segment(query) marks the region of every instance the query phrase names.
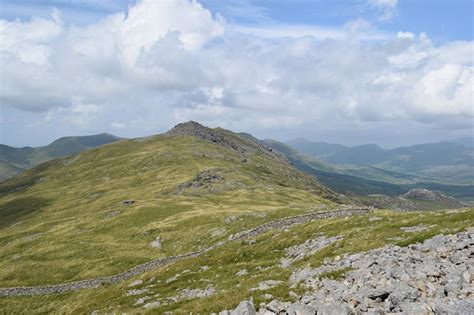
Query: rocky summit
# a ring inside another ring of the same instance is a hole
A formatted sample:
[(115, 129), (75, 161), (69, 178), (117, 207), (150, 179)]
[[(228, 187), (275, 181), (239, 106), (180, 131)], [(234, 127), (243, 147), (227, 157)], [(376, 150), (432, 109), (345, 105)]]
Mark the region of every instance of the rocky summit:
[(283, 160), (287, 160), (280, 153), (276, 152), (271, 148), (254, 138), (249, 138), (248, 136), (238, 135), (221, 128), (215, 128), (213, 129), (202, 125), (194, 121), (187, 122), (178, 124), (171, 129), (166, 133), (167, 135), (182, 136), (193, 136), (212, 143), (234, 150), (243, 154), (250, 153), (254, 153), (257, 151), (276, 157)]
[[(474, 227), (467, 231), (453, 235), (438, 235), (421, 243), (413, 244), (407, 247), (388, 246), (365, 253), (349, 254), (326, 261), (318, 268), (305, 268), (294, 271), (289, 278), (292, 288), (303, 287), (306, 291), (294, 302), (287, 302), (276, 300), (258, 305), (258, 313), (252, 300), (242, 301), (235, 310), (219, 312), (220, 315), (281, 314), (303, 315), (346, 314), (442, 314), (465, 315), (474, 314)], [(347, 271), (342, 279), (331, 279), (326, 276), (341, 270)]]

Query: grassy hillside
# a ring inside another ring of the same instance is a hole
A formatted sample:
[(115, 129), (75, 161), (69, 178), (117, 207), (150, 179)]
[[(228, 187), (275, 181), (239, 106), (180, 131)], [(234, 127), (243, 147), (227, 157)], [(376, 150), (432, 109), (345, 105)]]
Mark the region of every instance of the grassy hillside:
[[(105, 313), (162, 314), (167, 311), (173, 311), (177, 314), (207, 314), (233, 308), (243, 299), (253, 298), (256, 305), (262, 302), (268, 303), (274, 298), (294, 301), (304, 290), (301, 286), (290, 287), (289, 278), (293, 271), (305, 267), (318, 267), (326, 260), (340, 259), (343, 254), (361, 252), (391, 244), (406, 246), (441, 233), (447, 234), (459, 232), (474, 225), (474, 209), (466, 209), (461, 211), (422, 212), (401, 213), (386, 211), (378, 211), (371, 216), (322, 220), (299, 225), (286, 230), (276, 230), (270, 231), (253, 239), (228, 244), (197, 258), (184, 260), (179, 263), (150, 271), (121, 284), (107, 286), (58, 295), (4, 298), (0, 299), (0, 308), (6, 312), (19, 313), (29, 310), (33, 313), (81, 313), (88, 314), (96, 310), (99, 314)], [(340, 236), (341, 240), (286, 267), (282, 267), (281, 259), (285, 257), (285, 249), (322, 235), (328, 236)], [(212, 287), (211, 295), (202, 297), (188, 297), (189, 291), (202, 292)], [(338, 270), (320, 277), (332, 279), (344, 276), (345, 270)], [(267, 280), (280, 281), (275, 287), (259, 289), (260, 283)], [(405, 232), (408, 227), (425, 227), (419, 232)], [(145, 308), (146, 303), (155, 303), (155, 308)], [(246, 218), (246, 214), (241, 214), (234, 223)], [(226, 227), (233, 224), (226, 224), (220, 223)]]
[[(0, 184), (0, 283), (4, 286), (49, 284), (112, 274), (123, 271), (135, 265), (160, 257), (185, 253), (226, 238), (232, 234), (269, 219), (335, 206), (330, 200), (333, 194), (310, 177), (299, 172), (281, 156), (252, 141), (222, 129), (211, 130), (203, 127), (204, 135), (212, 134), (214, 138), (169, 134), (134, 140), (125, 140), (83, 152), (77, 155), (44, 163)], [(225, 219), (237, 215), (242, 219), (232, 225), (220, 230)], [(150, 243), (159, 236), (163, 247), (154, 249)], [(124, 204), (125, 199), (135, 201)], [(186, 125), (177, 131), (186, 130)]]
[[(239, 135), (220, 128), (210, 129), (194, 123), (179, 125), (166, 134), (146, 138), (120, 141), (72, 156), (43, 163), (0, 184), (0, 282), (2, 287), (52, 284), (115, 274), (153, 259), (191, 252), (223, 241), (240, 232), (281, 217), (338, 208), (333, 192), (299, 171), (281, 154), (246, 135)], [(234, 307), (243, 299), (253, 297), (257, 305), (268, 298), (268, 294), (285, 300), (294, 299), (302, 290), (298, 287), (290, 288), (288, 278), (296, 268), (321, 265), (324, 260), (393, 243), (403, 246), (442, 233), (453, 233), (474, 225), (474, 209), (450, 211), (402, 213), (379, 211), (370, 216), (318, 220), (289, 228), (272, 230), (253, 238), (230, 242), (203, 255), (149, 271), (122, 283), (56, 295), (0, 298), (0, 309), (6, 313), (114, 313), (162, 313), (173, 310), (177, 314), (208, 313)], [(285, 249), (321, 235), (340, 236), (341, 240), (286, 267), (281, 264)], [(274, 287), (260, 289), (260, 283), (267, 280), (281, 281)], [(423, 226), (417, 233), (405, 232), (404, 227)], [(326, 276), (337, 277), (345, 272), (341, 270)], [(146, 303), (152, 303), (153, 308), (145, 308)], [(206, 292), (207, 296), (195, 297)]]
[(121, 139), (117, 137), (106, 133), (96, 135), (72, 137), (63, 137), (46, 146), (34, 148), (28, 147), (20, 148), (16, 148), (4, 145), (0, 145), (0, 181), (11, 177), (17, 174), (23, 170), (28, 169), (34, 166), (52, 159), (78, 153), (91, 148), (114, 142)]

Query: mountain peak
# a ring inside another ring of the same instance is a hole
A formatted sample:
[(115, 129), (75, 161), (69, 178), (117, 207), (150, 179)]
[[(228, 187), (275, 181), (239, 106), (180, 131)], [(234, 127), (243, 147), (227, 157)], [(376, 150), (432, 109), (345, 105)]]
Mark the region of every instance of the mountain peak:
[(238, 151), (242, 153), (247, 150), (239, 143), (241, 139), (236, 139), (234, 134), (230, 132), (226, 132), (225, 130), (220, 128), (214, 129), (204, 126), (197, 122), (193, 121), (178, 124), (171, 129), (166, 133), (167, 135), (178, 136), (193, 136), (201, 139), (207, 141)]
[(173, 136), (193, 136), (212, 143), (235, 150), (242, 154), (249, 152), (259, 151), (263, 153), (268, 154), (279, 159), (287, 161), (282, 155), (274, 151), (263, 143), (249, 134), (239, 134), (220, 128), (213, 129), (202, 125), (200, 123), (193, 121), (177, 124), (165, 134)]
[(213, 129), (194, 121), (189, 121), (184, 123), (180, 123), (176, 125), (165, 134), (176, 136), (193, 136), (199, 138), (203, 140), (212, 142), (218, 144), (224, 144), (225, 146), (229, 146), (236, 150), (236, 148), (229, 144), (229, 139), (217, 131)]
[(171, 129), (167, 132), (167, 134), (176, 135), (191, 135), (195, 136), (204, 133), (208, 133), (212, 132), (212, 129), (197, 122), (192, 120), (187, 122), (177, 124)]

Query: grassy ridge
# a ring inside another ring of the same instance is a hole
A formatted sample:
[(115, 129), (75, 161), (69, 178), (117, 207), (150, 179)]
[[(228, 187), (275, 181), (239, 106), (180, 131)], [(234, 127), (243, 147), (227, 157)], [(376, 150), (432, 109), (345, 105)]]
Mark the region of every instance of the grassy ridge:
[[(312, 179), (300, 173), (287, 163), (260, 152), (245, 155), (245, 163), (240, 152), (187, 136), (168, 136), (162, 135), (145, 139), (121, 141), (107, 146), (87, 151), (75, 156), (52, 161), (40, 165), (0, 184), (0, 258), (0, 283), (4, 286), (51, 284), (118, 273), (138, 264), (160, 257), (183, 253), (200, 248), (267, 219), (297, 214), (322, 205), (332, 207), (333, 203), (321, 197), (329, 192)], [(193, 181), (197, 174), (207, 170), (218, 170), (224, 180), (213, 182), (206, 186), (179, 190), (181, 184)], [(225, 218), (234, 215), (248, 215), (247, 219), (226, 229), (222, 235), (211, 237), (213, 228), (220, 227)], [(159, 235), (164, 241), (161, 249), (152, 248), (150, 244)], [(121, 203), (125, 200), (136, 200), (134, 204), (126, 206)]]

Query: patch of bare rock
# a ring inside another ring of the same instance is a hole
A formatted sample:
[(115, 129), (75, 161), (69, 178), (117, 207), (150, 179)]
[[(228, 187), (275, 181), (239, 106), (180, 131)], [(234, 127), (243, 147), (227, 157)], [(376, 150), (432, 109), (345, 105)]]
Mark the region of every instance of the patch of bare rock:
[(368, 195), (369, 198), (361, 202), (363, 203), (378, 208), (388, 208), (399, 211), (410, 211), (424, 209), (428, 210), (424, 204), (422, 203), (427, 201), (432, 203), (436, 203), (444, 208), (461, 208), (466, 207), (466, 204), (450, 196), (448, 196), (439, 191), (420, 188), (416, 188), (410, 190), (404, 194), (394, 197), (378, 194)]
[(178, 192), (180, 193), (184, 192), (188, 190), (195, 190), (204, 188), (211, 189), (213, 185), (217, 182), (223, 182), (224, 178), (222, 174), (222, 170), (218, 169), (211, 169), (199, 173), (193, 180), (183, 183), (178, 186)]
[(433, 227), (435, 226), (427, 226), (423, 224), (419, 224), (419, 225), (407, 227), (401, 227), (400, 229), (405, 232), (408, 233), (416, 233), (428, 230)]
[[(190, 299), (203, 298), (211, 296), (217, 293), (212, 285), (208, 285), (205, 289), (185, 289), (181, 291), (176, 295), (165, 299), (161, 299), (153, 301), (148, 302), (141, 307), (148, 309), (156, 308), (161, 306), (165, 306), (171, 304), (184, 300)], [(140, 305), (151, 299), (150, 297), (146, 296), (138, 299), (134, 305)]]
[[(463, 315), (474, 314), (474, 227), (467, 231), (452, 235), (439, 235), (425, 241), (405, 247), (390, 245), (364, 253), (345, 255), (340, 259), (334, 259), (317, 268), (306, 268), (295, 270), (289, 280), (292, 288), (301, 287), (306, 292), (298, 298), (296, 302), (284, 302), (276, 300), (261, 304), (257, 310), (252, 301), (242, 301), (233, 311), (223, 311), (219, 315), (282, 314), (315, 314), (319, 315), (326, 314), (434, 314)], [(326, 278), (325, 273), (346, 269), (344, 277), (338, 281)]]
[(297, 245), (291, 247), (286, 249), (286, 257), (281, 259), (281, 263), (282, 267), (288, 267), (293, 263), (306, 257), (312, 255), (317, 252), (325, 248), (342, 239), (341, 236), (330, 237), (320, 236), (314, 239), (310, 239), (301, 244)]
[(457, 206), (465, 206), (465, 205), (454, 198), (446, 195), (439, 191), (420, 188), (415, 188), (417, 189), (412, 189), (399, 197), (414, 199), (429, 201), (446, 202), (455, 204)]
[(159, 249), (162, 247), (162, 241), (163, 241), (161, 237), (159, 236), (158, 236), (150, 243), (151, 247)]

